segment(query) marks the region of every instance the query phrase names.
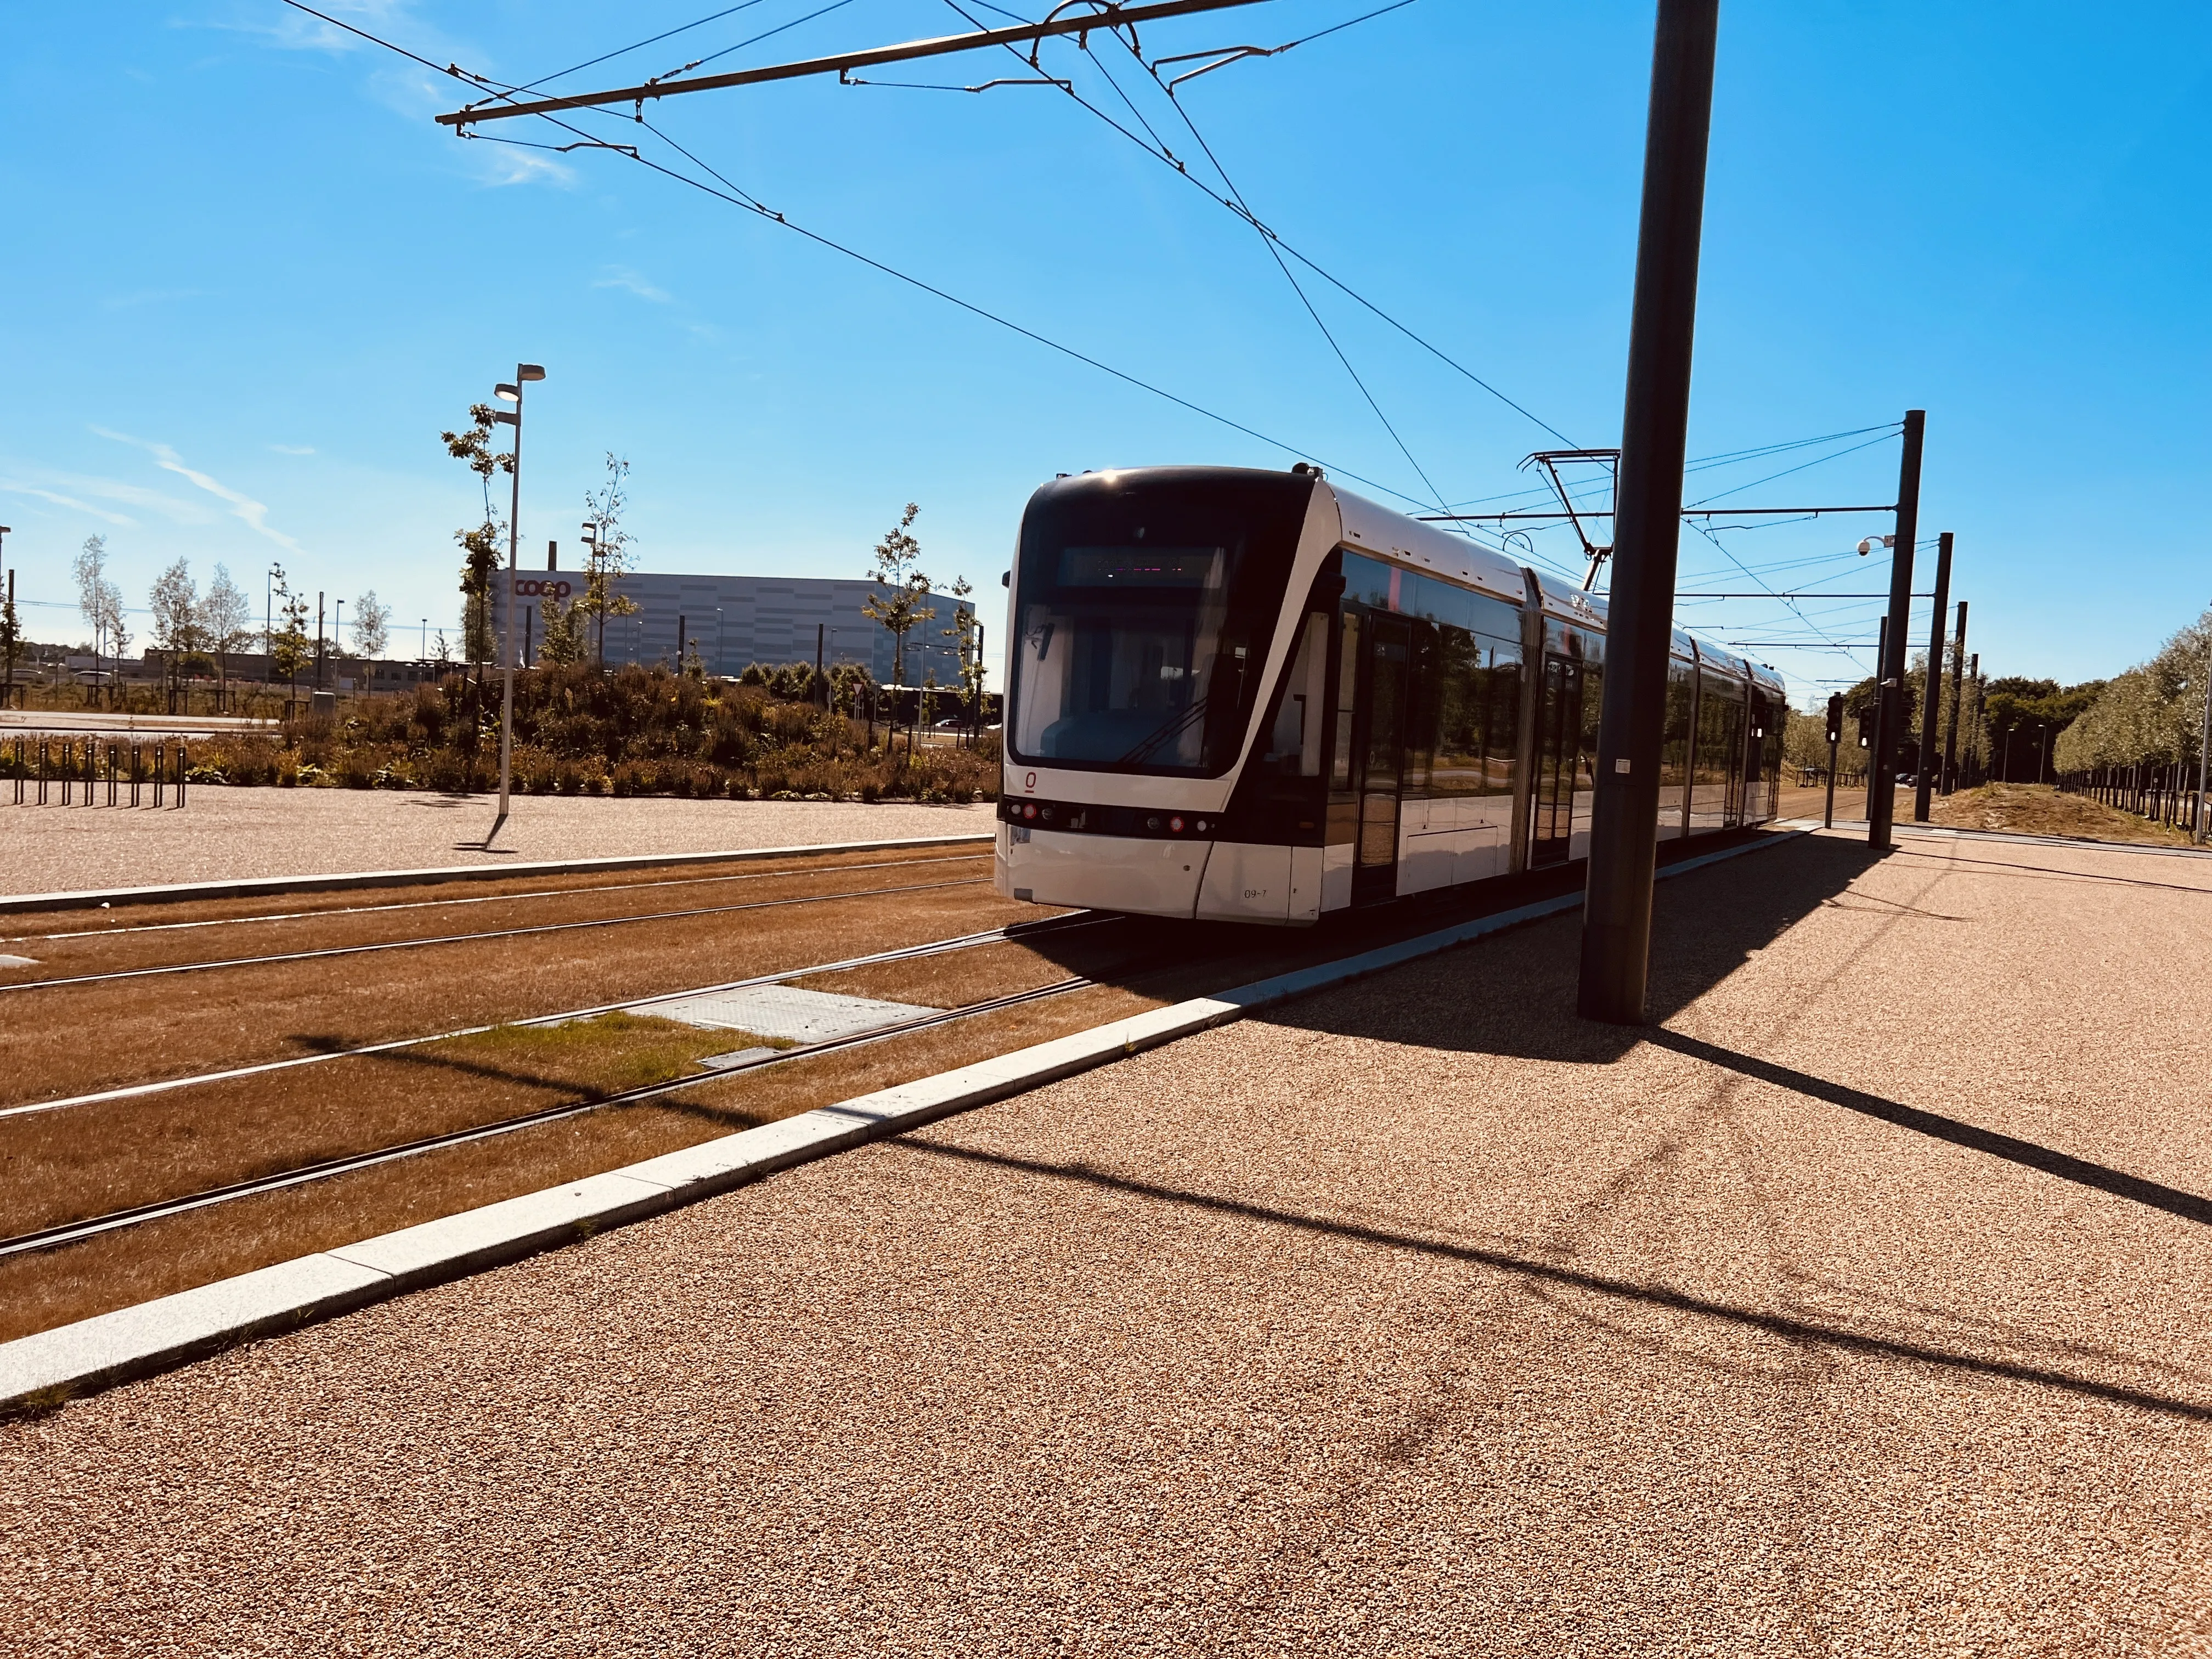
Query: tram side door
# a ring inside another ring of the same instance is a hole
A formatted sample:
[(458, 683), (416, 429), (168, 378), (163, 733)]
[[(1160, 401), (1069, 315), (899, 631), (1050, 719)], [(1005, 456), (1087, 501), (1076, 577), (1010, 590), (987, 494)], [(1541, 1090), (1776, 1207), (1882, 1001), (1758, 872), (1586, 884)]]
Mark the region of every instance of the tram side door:
[(1729, 712), (1733, 715), (1732, 745), (1736, 756), (1736, 763), (1729, 768), (1723, 812), (1723, 828), (1738, 829), (1744, 821), (1747, 785), (1756, 769), (1759, 744), (1750, 734), (1759, 724), (1757, 694), (1753, 692), (1743, 705), (1732, 705)]
[(1732, 827), (1763, 816), (1765, 793), (1762, 787), (1765, 734), (1771, 714), (1765, 696), (1755, 687), (1750, 690), (1745, 739), (1745, 763), (1740, 769), (1742, 781), (1728, 820)]
[(1412, 629), (1404, 618), (1374, 614), (1368, 618), (1361, 669), (1361, 703), (1365, 717), (1358, 760), (1358, 823), (1353, 887), (1354, 904), (1379, 901), (1395, 896), (1400, 824), (1400, 798), (1408, 697)]
[(1580, 756), (1583, 672), (1579, 662), (1549, 653), (1545, 657), (1536, 733), (1537, 763), (1532, 793), (1528, 860), (1532, 868), (1565, 862), (1570, 852), (1575, 787)]

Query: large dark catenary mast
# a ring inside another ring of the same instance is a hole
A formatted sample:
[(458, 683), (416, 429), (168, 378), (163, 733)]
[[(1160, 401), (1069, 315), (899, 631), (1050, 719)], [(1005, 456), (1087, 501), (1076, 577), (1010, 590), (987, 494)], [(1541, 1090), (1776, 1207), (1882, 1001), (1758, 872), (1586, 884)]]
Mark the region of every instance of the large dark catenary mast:
[(1947, 794), (1955, 789), (1957, 775), (1957, 748), (1969, 603), (1962, 599), (1957, 605), (1957, 631), (1951, 653), (1951, 694), (1942, 759), (1942, 792)]
[(1717, 0), (1658, 0), (1620, 461), (1578, 1000), (1582, 1016), (1617, 1024), (1644, 1023), (1657, 832), (1660, 760), (1672, 633), (1696, 298), (1717, 25)]
[(1925, 415), (1923, 410), (1908, 410), (1905, 419), (1889, 599), (1883, 647), (1876, 662), (1876, 720), (1869, 760), (1869, 844), (1885, 848), (1892, 845), (1895, 784), (1895, 757), (1903, 728), (1903, 700)]
[(1936, 733), (1942, 702), (1942, 677), (1954, 541), (1953, 532), (1941, 532), (1934, 595), (1933, 622), (1923, 703), (1921, 743), (1916, 787), (1914, 821), (1928, 822), (1937, 761)]

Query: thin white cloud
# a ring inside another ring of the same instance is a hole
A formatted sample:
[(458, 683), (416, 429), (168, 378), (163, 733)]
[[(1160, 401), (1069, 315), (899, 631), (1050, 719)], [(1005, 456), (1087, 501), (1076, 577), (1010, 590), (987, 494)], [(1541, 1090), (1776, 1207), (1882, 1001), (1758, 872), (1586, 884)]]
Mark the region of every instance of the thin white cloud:
[(310, 456), (317, 453), (313, 447), (272, 443), (269, 447), (274, 453), (291, 456)]
[(27, 492), (43, 487), (50, 491), (66, 493), (72, 504), (82, 504), (82, 497), (145, 509), (178, 524), (203, 525), (211, 522), (213, 515), (198, 502), (118, 480), (9, 462), (3, 465), (9, 486)]
[(636, 271), (627, 267), (616, 266), (607, 268), (607, 274), (592, 283), (592, 288), (618, 289), (629, 292), (640, 298), (656, 304), (670, 304), (672, 297), (666, 291), (652, 283)]
[(0, 482), (0, 491), (40, 499), (51, 503), (85, 514), (116, 526), (134, 526), (137, 521), (125, 515), (107, 511), (64, 494), (35, 486), (9, 482)]
[(258, 534), (298, 556), (305, 551), (293, 538), (267, 524), (267, 506), (227, 487), (209, 475), (186, 465), (174, 449), (165, 443), (142, 440), (95, 425), (91, 429), (98, 435), (143, 449), (151, 455), (161, 468), (179, 475), (203, 490), (230, 504), (231, 513)]
[(487, 143), (469, 146), (481, 181), (497, 187), (544, 183), (568, 188), (576, 179), (573, 168), (544, 155)]
[[(280, 49), (343, 53), (358, 50), (370, 44), (340, 27), (290, 8), (234, 5), (227, 16), (173, 21), (172, 27), (202, 27), (259, 37)], [(412, 0), (322, 0), (319, 9), (386, 39), (392, 26), (409, 23)]]

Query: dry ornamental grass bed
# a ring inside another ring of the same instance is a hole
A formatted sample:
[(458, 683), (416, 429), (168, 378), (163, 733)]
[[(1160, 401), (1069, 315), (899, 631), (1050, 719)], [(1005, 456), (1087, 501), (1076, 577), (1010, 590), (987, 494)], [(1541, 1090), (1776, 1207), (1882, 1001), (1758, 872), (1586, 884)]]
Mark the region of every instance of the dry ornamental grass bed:
[(1942, 798), (1931, 807), (1932, 822), (1948, 828), (2172, 846), (2190, 845), (2187, 834), (2081, 795), (2063, 793), (2048, 786), (1994, 783)]

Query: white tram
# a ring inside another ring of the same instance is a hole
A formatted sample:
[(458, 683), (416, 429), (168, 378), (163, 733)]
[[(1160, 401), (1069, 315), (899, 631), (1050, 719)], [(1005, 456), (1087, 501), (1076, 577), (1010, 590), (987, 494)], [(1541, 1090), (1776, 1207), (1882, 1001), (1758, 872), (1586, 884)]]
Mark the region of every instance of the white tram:
[[(1343, 491), (1302, 465), (1287, 473), (1204, 466), (1089, 472), (1043, 485), (1027, 505), (1009, 586), (1010, 674), (994, 875), (997, 890), (1020, 901), (1173, 917), (1306, 926), (1327, 913), (1565, 863), (1586, 854), (1604, 652), (1605, 602), (1496, 553)], [(1772, 817), (1786, 697), (1779, 678), (1677, 631), (1670, 667), (1662, 776), (1662, 838), (1717, 832)]]

